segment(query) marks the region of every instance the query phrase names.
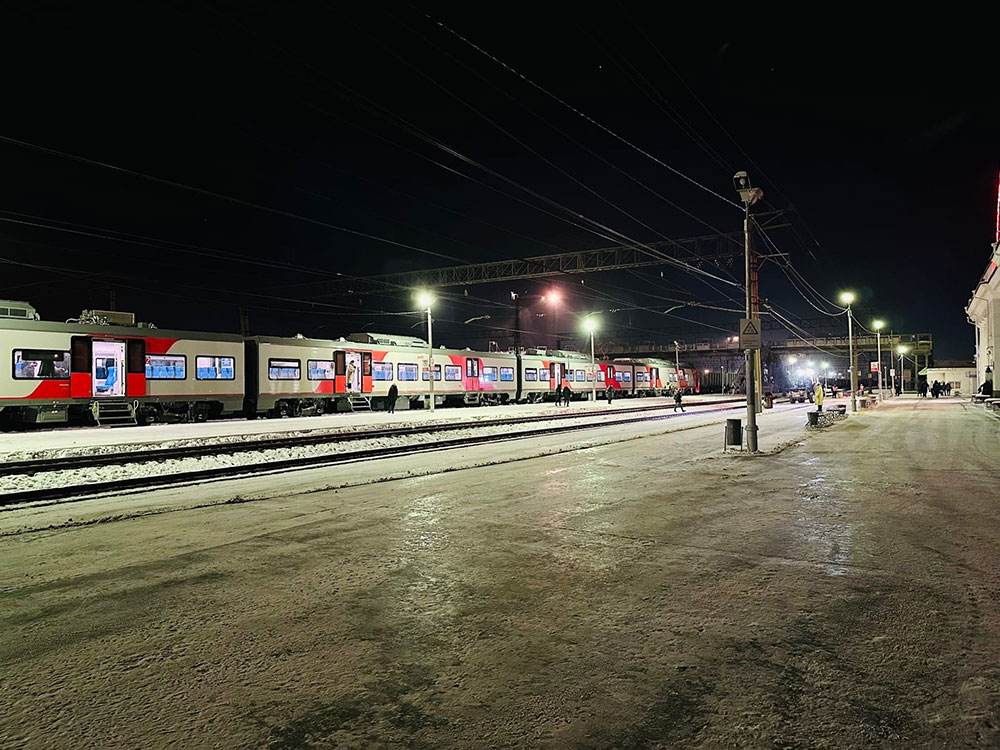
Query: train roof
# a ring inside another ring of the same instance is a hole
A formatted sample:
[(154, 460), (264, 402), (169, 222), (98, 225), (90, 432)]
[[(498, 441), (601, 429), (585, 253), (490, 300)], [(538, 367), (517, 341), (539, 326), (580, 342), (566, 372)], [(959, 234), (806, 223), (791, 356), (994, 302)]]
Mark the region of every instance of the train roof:
[(143, 323), (135, 326), (117, 325), (103, 325), (87, 323), (46, 321), (0, 318), (0, 330), (18, 330), (28, 332), (66, 333), (79, 335), (138, 338), (169, 338), (234, 342), (241, 342), (244, 338), (237, 334), (231, 334), (156, 328)]

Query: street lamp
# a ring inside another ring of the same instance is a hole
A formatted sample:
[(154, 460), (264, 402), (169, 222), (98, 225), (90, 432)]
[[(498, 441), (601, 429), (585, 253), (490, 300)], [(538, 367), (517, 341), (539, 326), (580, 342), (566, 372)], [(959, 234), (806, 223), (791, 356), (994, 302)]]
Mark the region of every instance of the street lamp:
[(851, 402), (852, 412), (857, 412), (857, 391), (858, 387), (857, 378), (857, 371), (853, 341), (853, 315), (851, 306), (855, 300), (855, 295), (850, 292), (843, 292), (840, 296), (840, 301), (846, 305), (847, 310), (849, 334), (850, 369), (851, 389)]
[[(750, 212), (751, 206), (763, 198), (763, 190), (752, 187), (748, 173), (742, 170), (733, 175), (733, 184), (745, 208), (744, 224), (745, 276), (745, 311), (747, 319), (753, 319), (755, 310), (756, 272), (752, 257), (750, 238), (751, 217)], [(756, 453), (758, 449), (756, 416), (760, 403), (755, 382), (759, 351), (750, 348), (745, 349), (746, 365), (747, 425), (747, 447), (749, 453)]]
[(884, 401), (883, 381), (880, 336), (880, 331), (885, 325), (884, 321), (880, 320), (875, 320), (873, 323), (873, 327), (876, 332), (877, 339), (878, 361), (878, 376), (879, 398), (880, 403)]
[(435, 379), (432, 328), (432, 318), (431, 307), (434, 301), (433, 295), (428, 290), (422, 290), (417, 293), (417, 303), (421, 308), (425, 308), (427, 317), (428, 353), (429, 397), (430, 402), (429, 407), (430, 412), (434, 412), (435, 406), (434, 387)]
[(591, 355), (591, 381), (592, 385), (591, 394), (591, 401), (596, 403), (596, 381), (597, 383), (596, 373), (594, 335), (597, 327), (597, 322), (593, 317), (587, 316), (584, 321), (584, 326), (589, 333), (590, 337)]
[(899, 344), (896, 350), (899, 356), (899, 366), (900, 392), (902, 393), (905, 387), (905, 382), (903, 379), (903, 361), (904, 355), (909, 351), (909, 347), (903, 344)]

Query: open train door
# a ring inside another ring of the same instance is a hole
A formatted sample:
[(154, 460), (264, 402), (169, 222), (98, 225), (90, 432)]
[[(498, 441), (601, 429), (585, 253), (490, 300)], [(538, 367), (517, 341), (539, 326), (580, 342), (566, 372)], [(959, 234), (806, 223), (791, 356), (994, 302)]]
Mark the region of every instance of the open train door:
[(361, 393), (371, 393), (373, 388), (372, 379), (372, 352), (361, 352)]
[(93, 396), (91, 367), (92, 361), (92, 340), (85, 336), (72, 336), (71, 342), (70, 398), (89, 398)]
[(550, 362), (550, 390), (560, 389), (562, 388), (564, 373), (564, 364), (557, 362)]

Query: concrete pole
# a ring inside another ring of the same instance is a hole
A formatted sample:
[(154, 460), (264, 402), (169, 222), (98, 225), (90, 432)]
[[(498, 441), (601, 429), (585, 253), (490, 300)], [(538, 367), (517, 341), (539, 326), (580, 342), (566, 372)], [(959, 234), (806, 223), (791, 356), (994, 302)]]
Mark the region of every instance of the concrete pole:
[(596, 403), (596, 376), (595, 355), (594, 332), (592, 328), (590, 332), (591, 356), (591, 369), (592, 377), (591, 402)]
[(882, 370), (881, 348), (880, 339), (880, 331), (878, 328), (876, 331), (877, 338), (878, 360), (878, 377), (879, 399), (880, 403), (884, 402), (883, 377)]
[[(749, 453), (756, 453), (758, 449), (758, 440), (756, 421), (757, 407), (754, 402), (756, 393), (755, 378), (756, 362), (753, 349), (745, 349), (746, 365), (747, 433), (747, 445)], [(750, 225), (749, 202), (746, 202), (744, 226), (745, 242), (745, 278), (746, 300), (746, 319), (752, 318), (753, 309), (752, 292), (752, 268), (750, 238)]]
[(850, 302), (847, 307), (847, 311), (849, 328), (849, 348), (851, 361), (850, 366), (851, 394), (851, 402), (852, 412), (857, 412), (857, 395), (858, 385), (857, 370), (853, 339), (853, 316)]
[(428, 350), (429, 378), (429, 385), (430, 401), (429, 410), (433, 413), (435, 409), (434, 387), (435, 379), (432, 328), (432, 317), (430, 305), (428, 306), (427, 311)]

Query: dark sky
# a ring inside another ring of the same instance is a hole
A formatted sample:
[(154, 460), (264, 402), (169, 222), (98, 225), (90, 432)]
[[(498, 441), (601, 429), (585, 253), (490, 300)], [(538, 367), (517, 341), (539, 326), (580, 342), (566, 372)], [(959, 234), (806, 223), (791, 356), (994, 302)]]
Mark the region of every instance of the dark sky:
[[(239, 306), (249, 307), (254, 332), (338, 336), (360, 329), (423, 333), (405, 295), (333, 295), (322, 283), (336, 274), (365, 275), (608, 246), (616, 233), (643, 242), (739, 230), (742, 219), (730, 181), (743, 168), (765, 192), (764, 210), (794, 207), (790, 227), (768, 233), (802, 276), (829, 299), (846, 287), (860, 294), (859, 319), (881, 315), (893, 328), (934, 334), (938, 359), (971, 357), (972, 332), (962, 310), (987, 261), (995, 227), (1000, 109), (992, 47), (960, 36), (930, 45), (892, 31), (759, 35), (706, 22), (684, 24), (639, 5), (590, 11), (538, 4), (523, 7), (362, 4), (153, 3), (122, 5), (27, 3), (6, 12), (2, 136), (61, 153), (0, 141), (0, 297), (31, 300), (47, 320), (70, 317), (85, 307), (106, 307), (113, 288), (119, 306), (161, 326), (237, 330)], [(732, 308), (740, 290), (675, 270), (657, 268), (556, 281), (565, 294), (558, 321), (543, 303), (532, 303), (521, 325), (551, 345), (546, 333), (575, 331), (579, 313), (601, 310), (607, 338), (724, 338), (737, 315), (692, 307), (661, 315), (676, 299)], [(510, 326), (510, 291), (543, 292), (552, 285), (521, 282), (449, 290), (438, 306), (441, 341), (461, 346), (493, 335), (488, 326)], [(791, 319), (823, 317), (800, 297), (776, 262), (761, 269), (761, 293)], [(676, 174), (603, 131), (425, 17), (421, 8), (548, 91), (684, 175)], [(723, 278), (740, 278), (739, 258), (733, 268), (704, 267)]]

